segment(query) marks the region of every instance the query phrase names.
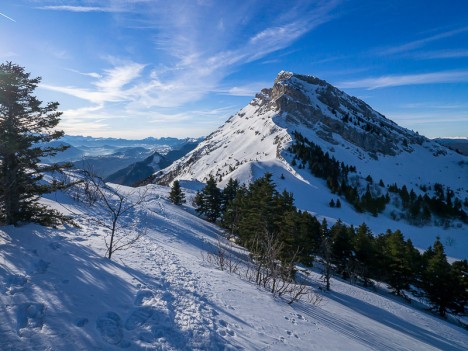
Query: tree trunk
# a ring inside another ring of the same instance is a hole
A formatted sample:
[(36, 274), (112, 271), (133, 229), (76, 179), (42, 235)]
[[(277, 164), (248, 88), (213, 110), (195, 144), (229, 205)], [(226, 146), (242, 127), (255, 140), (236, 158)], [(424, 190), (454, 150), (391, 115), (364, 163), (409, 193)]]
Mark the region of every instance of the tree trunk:
[(115, 232), (117, 219), (114, 219), (112, 225), (111, 233), (111, 237), (108, 252), (108, 259), (112, 259), (111, 258), (113, 251), (113, 244)]

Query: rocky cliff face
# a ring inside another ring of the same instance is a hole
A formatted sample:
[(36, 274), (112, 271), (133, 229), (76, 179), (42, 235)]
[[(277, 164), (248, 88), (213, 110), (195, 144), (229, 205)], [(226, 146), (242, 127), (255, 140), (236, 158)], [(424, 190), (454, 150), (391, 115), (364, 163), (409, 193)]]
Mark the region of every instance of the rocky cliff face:
[(411, 144), (422, 144), (424, 138), (412, 132), (400, 127), (377, 112), (364, 102), (343, 92), (324, 81), (312, 76), (299, 75), (288, 72), (281, 72), (276, 79), (273, 87), (270, 91), (271, 103), (285, 121), (278, 120), (278, 124), (295, 125), (302, 125), (317, 131), (317, 135), (331, 144), (335, 144), (339, 142), (333, 135), (341, 136), (345, 140), (368, 152), (375, 154), (395, 155), (403, 151), (412, 152)]

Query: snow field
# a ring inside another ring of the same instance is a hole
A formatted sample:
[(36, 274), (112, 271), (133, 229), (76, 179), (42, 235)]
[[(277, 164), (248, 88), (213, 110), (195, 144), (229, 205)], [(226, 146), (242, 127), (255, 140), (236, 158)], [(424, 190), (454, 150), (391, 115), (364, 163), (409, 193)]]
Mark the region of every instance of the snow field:
[[(351, 285), (336, 279), (332, 280), (332, 293), (319, 292), (323, 299), (317, 306), (302, 301), (291, 306), (235, 275), (221, 271), (202, 258), (213, 250), (220, 232), (217, 227), (192, 215), (190, 206), (176, 207), (166, 200), (168, 188), (150, 185), (150, 197), (143, 208), (136, 209), (125, 221), (146, 212), (144, 222), (148, 229), (147, 234), (128, 250), (115, 252), (113, 261), (104, 258), (105, 249), (102, 229), (89, 219), (86, 206), (72, 201), (63, 194), (57, 198), (83, 213), (77, 220), (82, 228), (50, 229), (32, 225), (16, 228), (4, 226), (0, 232), (0, 350), (291, 350), (441, 350), (460, 351), (468, 349), (468, 332), (419, 310), (399, 299)], [(308, 279), (315, 288), (321, 285), (319, 273), (311, 271)], [(54, 204), (50, 197), (47, 203)]]

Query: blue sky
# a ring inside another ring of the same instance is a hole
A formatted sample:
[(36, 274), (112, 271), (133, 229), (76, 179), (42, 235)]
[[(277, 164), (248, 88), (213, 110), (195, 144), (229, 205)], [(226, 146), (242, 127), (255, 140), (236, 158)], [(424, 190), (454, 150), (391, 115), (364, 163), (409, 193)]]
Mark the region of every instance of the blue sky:
[(7, 0), (0, 3), (0, 60), (18, 62), (34, 75), (44, 77), (38, 94), (43, 101), (59, 101), (64, 112), (60, 127), (70, 134), (135, 138), (170, 136), (182, 137), (207, 135), (248, 102), (262, 87), (271, 87), (278, 72), (285, 70), (317, 76), (353, 95), (362, 99), (374, 108), (399, 124), (429, 137), (468, 137), (468, 0), (439, 1), (361, 0), (296, 1), (236, 0), (88, 0), (81, 1), (39, 0)]

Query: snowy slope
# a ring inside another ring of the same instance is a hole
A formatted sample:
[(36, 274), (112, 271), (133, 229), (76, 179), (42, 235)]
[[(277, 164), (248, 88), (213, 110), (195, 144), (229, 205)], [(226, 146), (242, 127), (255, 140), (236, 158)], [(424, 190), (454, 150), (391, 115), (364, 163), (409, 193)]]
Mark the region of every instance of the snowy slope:
[[(194, 209), (173, 206), (166, 199), (168, 188), (149, 185), (149, 201), (129, 214), (128, 220), (137, 220), (140, 229), (148, 228), (146, 236), (130, 249), (115, 253), (113, 262), (104, 258), (103, 230), (89, 219), (97, 213), (61, 194), (44, 201), (50, 205), (66, 212), (65, 208), (82, 214), (77, 218), (82, 228), (47, 229), (34, 225), (0, 228), (0, 350), (6, 350), (295, 350), (445, 350), (460, 351), (468, 349), (468, 332), (387, 295), (382, 290), (377, 293), (332, 279), (333, 292), (327, 293), (316, 290), (323, 300), (317, 305), (301, 302), (290, 306), (234, 275), (220, 271), (203, 259), (216, 243), (219, 230), (214, 226), (190, 214)], [(312, 272), (309, 279), (313, 286), (321, 285), (318, 274)]]
[(451, 188), (462, 201), (468, 197), (468, 158), (411, 131), (401, 127), (374, 110), (362, 101), (343, 92), (324, 81), (314, 77), (281, 72), (271, 89), (264, 89), (246, 106), (210, 135), (194, 150), (166, 169), (155, 174), (156, 183), (169, 183), (175, 179), (205, 181), (213, 174), (222, 187), (231, 177), (247, 183), (268, 171), (272, 173), (279, 188), (293, 192), (299, 208), (333, 220), (340, 218), (347, 223), (357, 225), (366, 221), (375, 233), (400, 228), (422, 249), (428, 248), (438, 234), (448, 246), (448, 253), (456, 257), (468, 258), (468, 226), (459, 222), (448, 230), (437, 227), (418, 228), (402, 222), (396, 222), (390, 219), (390, 209), (377, 218), (356, 212), (350, 205), (344, 205), (341, 209), (331, 208), (327, 205), (335, 195), (331, 194), (324, 181), (313, 177), (308, 170), (290, 166), (293, 156), (287, 151), (294, 138), (293, 132), (299, 132), (341, 162), (357, 168), (361, 179), (370, 174), (375, 181), (382, 179), (385, 184), (405, 185), (419, 194), (423, 194), (418, 186), (439, 183)]

